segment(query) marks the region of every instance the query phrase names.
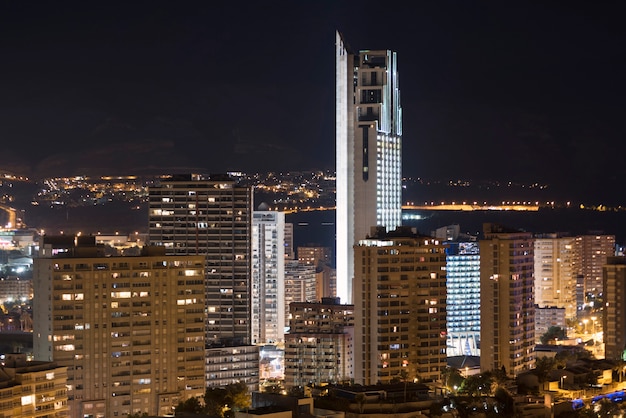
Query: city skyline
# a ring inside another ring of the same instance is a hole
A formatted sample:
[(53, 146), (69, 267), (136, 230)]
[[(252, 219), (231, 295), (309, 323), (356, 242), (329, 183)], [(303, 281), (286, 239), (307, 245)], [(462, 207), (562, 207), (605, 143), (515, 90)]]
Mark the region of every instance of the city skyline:
[[(0, 166), (18, 171), (64, 175), (115, 168), (131, 171), (161, 169), (207, 172), (304, 169), (333, 167), (334, 119), (334, 69), (333, 38), (336, 30), (343, 32), (353, 48), (390, 49), (398, 52), (404, 114), (403, 175), (436, 178), (489, 178), (547, 182), (582, 195), (613, 195), (624, 173), (619, 161), (625, 128), (621, 125), (624, 59), (619, 53), (625, 34), (618, 20), (620, 6), (568, 3), (566, 7), (554, 5), (443, 2), (435, 4), (392, 5), (373, 14), (370, 3), (320, 2), (310, 5), (277, 2), (269, 4), (205, 5), (193, 2), (180, 5), (163, 2), (100, 5), (63, 3), (54, 5), (43, 3), (37, 5), (3, 5), (2, 25), (6, 75), (0, 107), (0, 135), (6, 144)], [(394, 21), (394, 31), (369, 30), (380, 21)]]

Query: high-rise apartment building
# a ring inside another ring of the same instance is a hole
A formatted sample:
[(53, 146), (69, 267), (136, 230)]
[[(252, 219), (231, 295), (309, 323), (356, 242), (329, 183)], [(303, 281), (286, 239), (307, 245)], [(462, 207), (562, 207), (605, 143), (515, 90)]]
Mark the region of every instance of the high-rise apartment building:
[(252, 309), (252, 344), (275, 344), (284, 342), (285, 314), (285, 254), (284, 237), (285, 217), (283, 212), (269, 211), (254, 211), (252, 225), (252, 293), (251, 297)]
[(34, 355), (37, 360), (52, 361), (67, 369), (67, 396), (70, 416), (75, 418), (121, 416), (144, 412), (151, 415), (172, 413), (179, 401), (203, 395), (205, 387), (204, 298), (204, 256), (165, 256), (162, 248), (146, 248), (143, 256), (107, 257), (102, 247), (91, 242), (68, 246), (66, 240), (74, 237), (45, 237), (40, 257), (34, 260)]
[[(535, 237), (534, 244), (535, 304), (540, 308), (554, 307), (565, 309), (564, 319), (575, 319), (577, 314), (576, 291), (576, 282), (574, 254), (574, 237), (562, 237), (554, 234)], [(555, 326), (567, 329), (565, 321)]]
[(622, 256), (612, 256), (607, 258), (607, 262), (603, 268), (604, 291), (604, 300), (605, 304), (602, 319), (603, 330), (611, 330), (604, 333), (605, 355), (605, 359), (616, 360), (626, 360), (626, 311), (623, 306), (626, 300), (626, 257)]
[(290, 304), (290, 328), (289, 333), (285, 335), (285, 387), (290, 388), (311, 385), (335, 384), (345, 380), (349, 380), (353, 374), (352, 365), (354, 324), (353, 305), (341, 305), (339, 298), (324, 298), (319, 302), (294, 302)]
[(583, 279), (585, 296), (588, 302), (593, 302), (594, 298), (603, 292), (602, 273), (603, 266), (605, 265), (608, 257), (615, 255), (615, 235), (591, 234), (576, 236), (574, 244), (575, 263), (576, 274), (581, 275)]
[(325, 297), (336, 297), (336, 270), (328, 265), (323, 263), (319, 263), (316, 269), (316, 300), (320, 300)]
[(328, 247), (310, 245), (308, 246), (302, 246), (298, 247), (297, 252), (299, 262), (306, 265), (315, 266), (316, 270), (316, 301), (326, 297), (336, 297), (336, 270), (331, 267), (333, 258), (332, 253), (332, 249)]
[[(258, 390), (258, 347), (252, 344), (251, 331), (251, 242), (252, 188), (237, 185), (234, 180), (226, 175), (212, 175), (207, 177), (193, 174), (173, 176), (161, 179), (159, 184), (149, 188), (149, 240), (151, 244), (165, 247), (167, 253), (174, 255), (201, 255), (205, 257), (205, 291), (207, 362), (207, 385), (220, 387), (239, 381), (246, 383), (251, 390)], [(257, 357), (256, 367), (252, 366), (255, 353)]]
[(523, 371), (534, 368), (535, 325), (534, 316), (534, 280), (533, 239), (531, 233), (508, 228), (494, 224), (483, 224), (484, 239), (480, 240), (481, 304), (481, 372), (505, 368), (507, 374), (514, 377)]
[(293, 302), (311, 302), (316, 301), (316, 271), (314, 266), (303, 264), (296, 260), (288, 260), (285, 264), (285, 323), (289, 323), (289, 305)]
[(478, 242), (474, 241), (447, 241), (446, 246), (447, 304), (447, 336), (448, 342), (447, 355), (451, 357), (456, 356), (480, 356), (480, 331), (481, 327), (480, 314), (480, 254)]
[(336, 162), (337, 294), (342, 300), (350, 302), (352, 298), (352, 282), (354, 274), (353, 247), (358, 241), (365, 238), (373, 226), (383, 226), (390, 231), (401, 225), (402, 187), (401, 154), (402, 120), (396, 53), (389, 50), (363, 50), (353, 54), (340, 34), (336, 33)]
[(354, 312), (355, 320), (354, 363), (354, 382), (368, 386), (379, 382), (388, 383), (395, 379), (429, 379), (435, 381), (440, 380), (440, 372), (447, 366), (446, 341), (446, 257), (444, 244), (437, 240), (420, 236), (404, 226), (388, 233), (381, 227), (372, 231), (368, 239), (361, 240), (355, 248)]
[(320, 263), (331, 265), (332, 263), (332, 250), (330, 247), (326, 247), (313, 245), (309, 245), (307, 246), (299, 246), (297, 249), (297, 257), (300, 262), (307, 265), (311, 265), (316, 266)]

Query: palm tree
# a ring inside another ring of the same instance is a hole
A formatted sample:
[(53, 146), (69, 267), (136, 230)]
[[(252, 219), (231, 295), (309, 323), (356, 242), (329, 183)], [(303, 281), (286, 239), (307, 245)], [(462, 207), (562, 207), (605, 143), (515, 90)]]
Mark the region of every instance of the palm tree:
[(461, 373), (457, 368), (451, 367), (445, 367), (441, 373), (444, 381), (444, 385), (450, 393), (451, 392), (450, 388), (461, 387), (465, 379), (461, 374)]

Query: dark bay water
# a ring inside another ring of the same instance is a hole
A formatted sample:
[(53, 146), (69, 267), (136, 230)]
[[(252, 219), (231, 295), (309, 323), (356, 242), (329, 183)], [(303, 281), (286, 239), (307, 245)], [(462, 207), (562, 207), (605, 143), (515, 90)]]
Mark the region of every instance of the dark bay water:
[[(497, 223), (535, 233), (561, 232), (576, 235), (591, 233), (601, 233), (615, 235), (618, 244), (626, 244), (626, 211), (608, 211), (604, 212), (571, 208), (569, 209), (542, 209), (537, 212), (491, 211), (475, 211), (471, 212), (451, 211), (405, 211), (403, 215), (420, 215), (422, 219), (403, 220), (404, 225), (415, 227), (422, 235), (428, 235), (437, 228), (452, 224), (459, 224), (461, 232), (481, 236), (483, 223), (488, 222)], [(148, 211), (145, 205), (130, 209), (128, 204), (111, 203), (106, 205), (53, 209), (42, 207), (31, 207), (26, 214), (26, 222), (29, 227), (45, 230), (50, 233), (56, 233), (60, 230), (70, 233), (78, 231), (93, 233), (100, 230), (107, 234), (117, 230), (122, 234), (129, 234), (135, 231), (146, 231), (148, 224)], [(312, 244), (335, 248), (335, 210), (302, 212), (286, 215), (286, 221), (294, 224), (294, 247)]]

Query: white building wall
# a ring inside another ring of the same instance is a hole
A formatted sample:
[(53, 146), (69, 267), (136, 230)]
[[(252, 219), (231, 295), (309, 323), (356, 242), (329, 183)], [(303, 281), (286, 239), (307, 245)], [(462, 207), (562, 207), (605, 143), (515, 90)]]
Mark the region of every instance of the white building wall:
[(284, 282), (285, 276), (284, 266), (285, 260), (284, 234), (285, 230), (285, 213), (272, 211), (254, 211), (253, 215), (252, 236), (252, 283), (251, 287), (252, 321), (252, 343), (257, 344), (271, 344), (282, 343), (284, 339), (285, 318), (284, 314), (285, 308)]
[(348, 51), (340, 34), (336, 33), (336, 40), (336, 229), (337, 296), (348, 303), (352, 300), (353, 257), (354, 231), (354, 181), (353, 177), (354, 165), (354, 130), (353, 115), (354, 111), (353, 74), (353, 57)]
[(565, 318), (576, 318), (576, 278), (574, 272), (574, 237), (553, 237), (537, 238), (534, 243), (535, 298), (535, 303), (540, 307), (556, 307), (565, 309)]

